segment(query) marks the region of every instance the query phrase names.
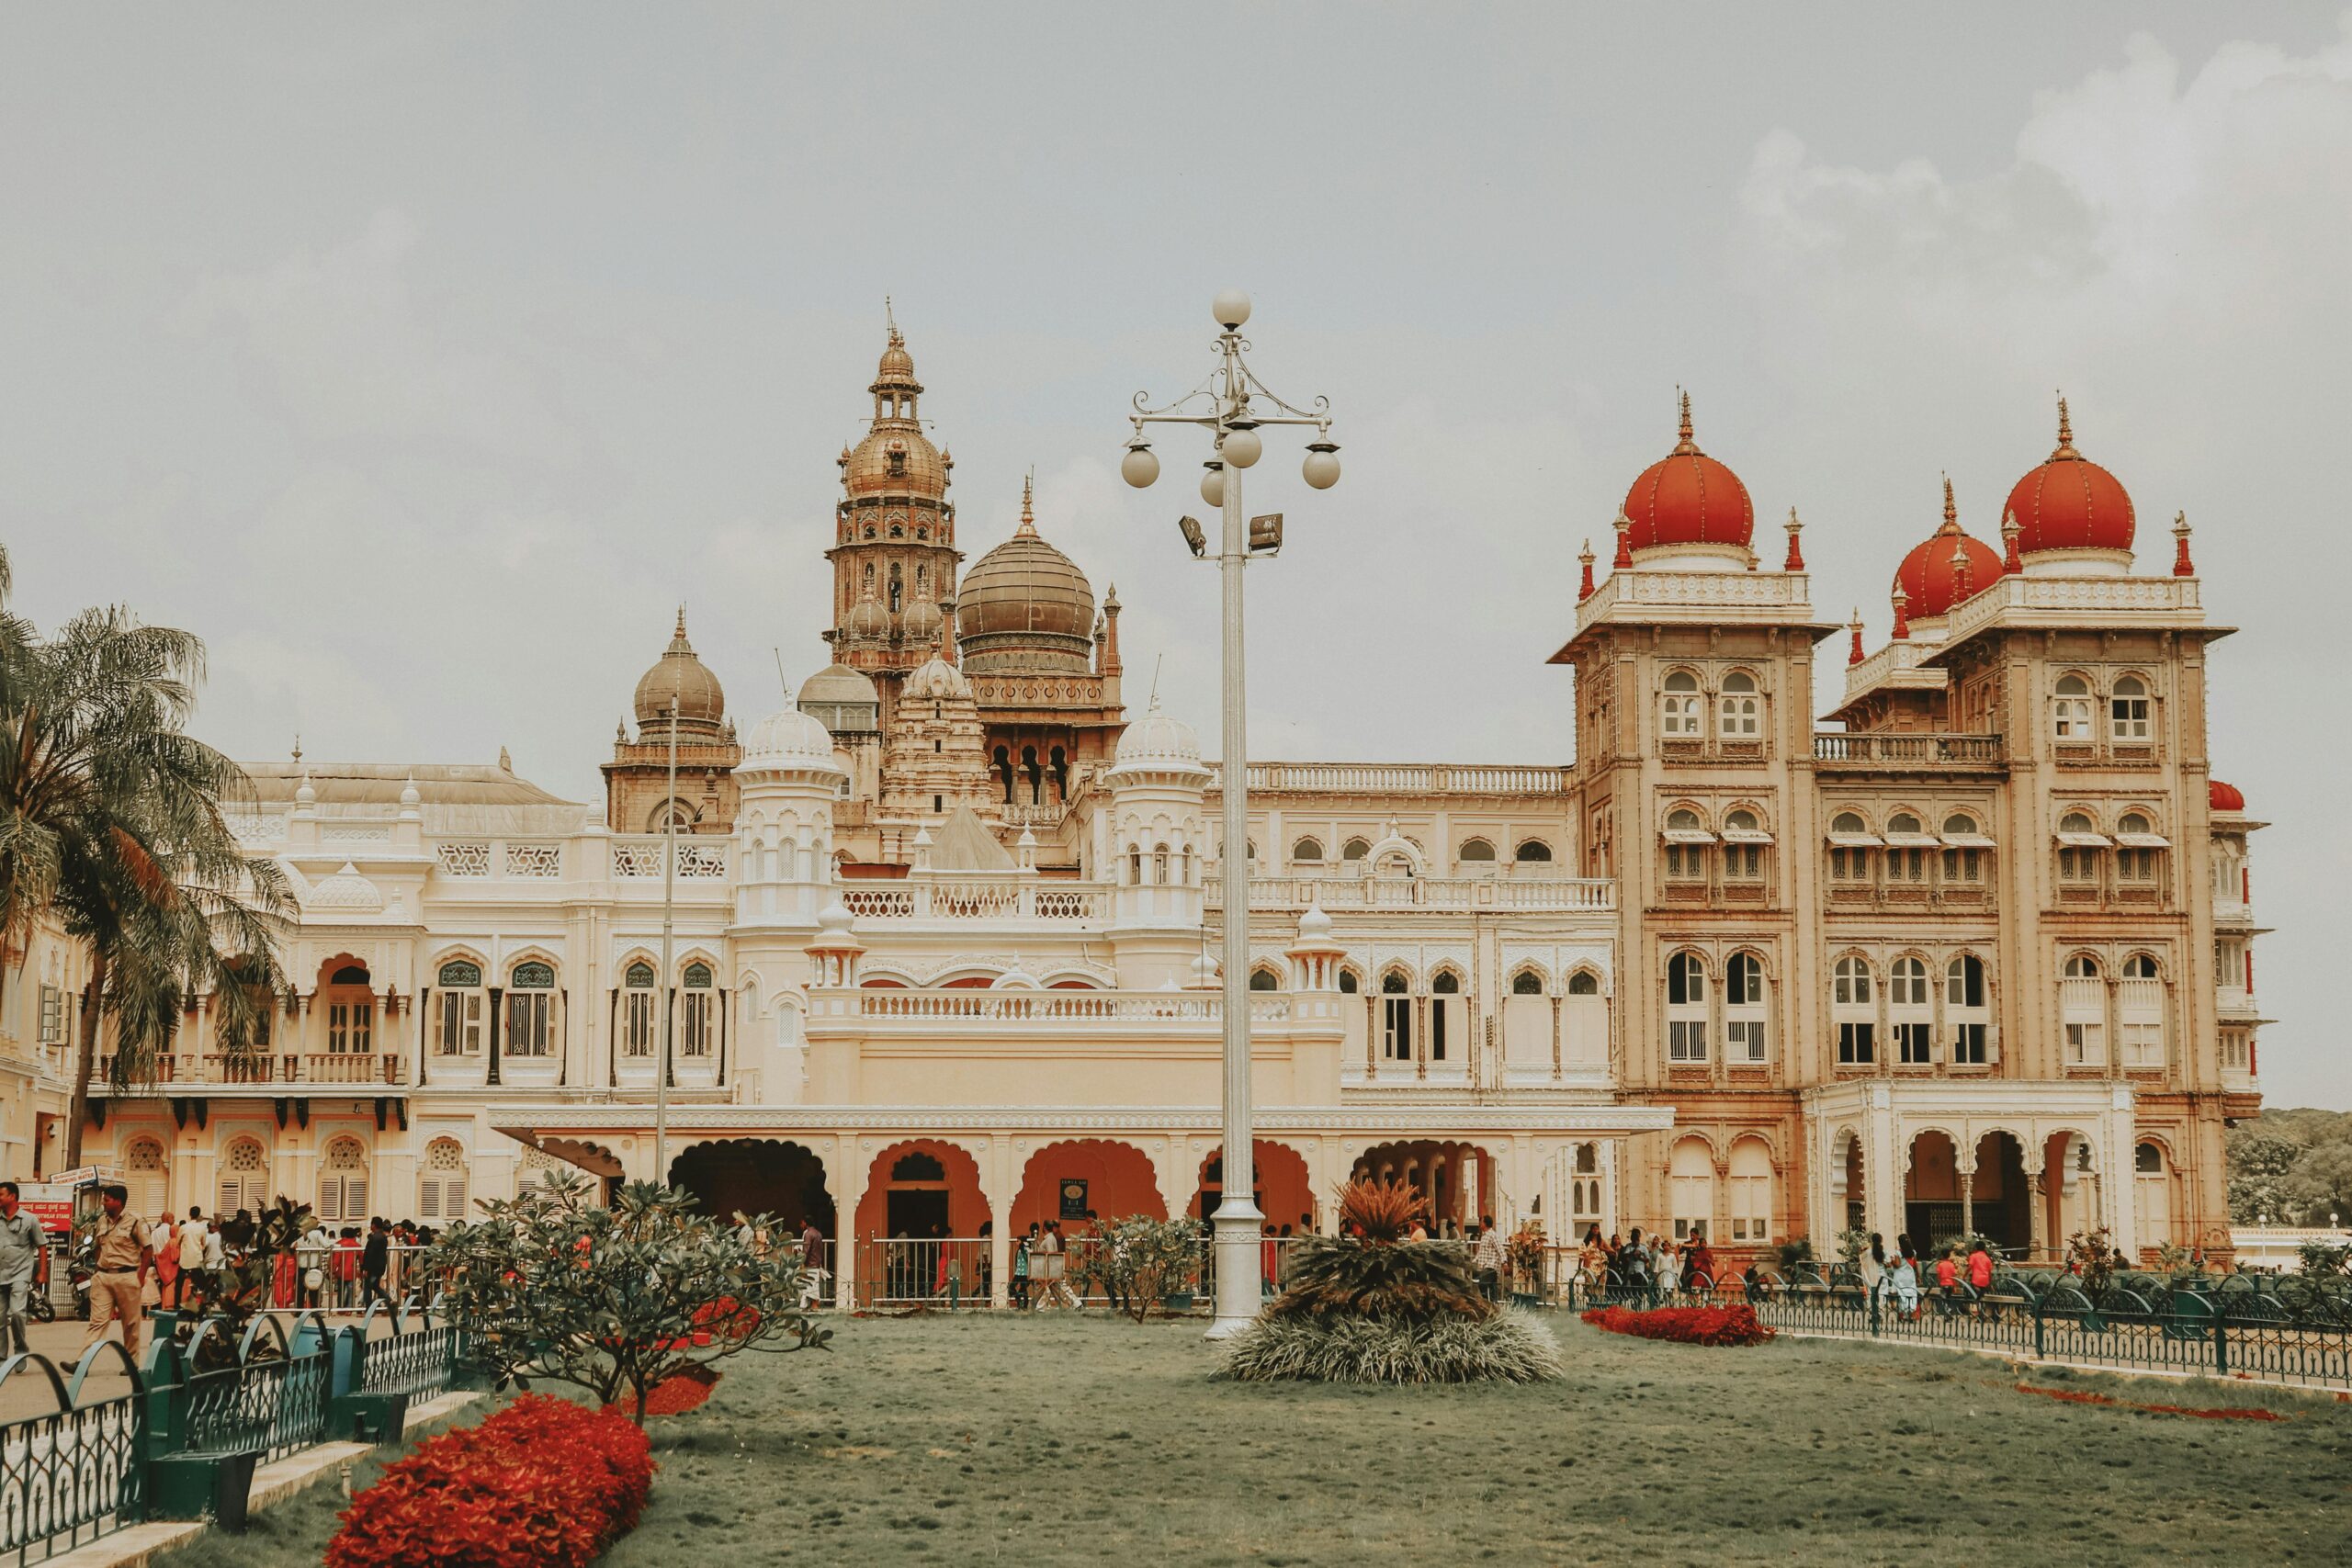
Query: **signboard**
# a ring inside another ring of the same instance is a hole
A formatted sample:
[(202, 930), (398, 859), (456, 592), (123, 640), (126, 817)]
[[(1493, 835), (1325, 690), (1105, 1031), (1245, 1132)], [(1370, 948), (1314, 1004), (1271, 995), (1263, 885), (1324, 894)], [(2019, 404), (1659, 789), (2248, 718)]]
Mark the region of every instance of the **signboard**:
[(1084, 1219), (1088, 1213), (1088, 1183), (1086, 1179), (1064, 1179), (1058, 1183), (1059, 1194), (1059, 1218), (1065, 1221)]
[(63, 1183), (19, 1183), (19, 1195), (21, 1207), (35, 1217), (52, 1238), (71, 1233), (73, 1223), (74, 1197), (75, 1187)]

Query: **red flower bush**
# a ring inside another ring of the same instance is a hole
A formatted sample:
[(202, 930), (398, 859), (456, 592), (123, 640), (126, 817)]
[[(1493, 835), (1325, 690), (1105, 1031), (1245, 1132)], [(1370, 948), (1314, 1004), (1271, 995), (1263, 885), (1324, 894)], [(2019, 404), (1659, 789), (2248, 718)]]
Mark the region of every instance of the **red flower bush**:
[[(696, 1366), (669, 1377), (650, 1390), (646, 1400), (646, 1416), (660, 1416), (684, 1414), (699, 1406), (709, 1399), (720, 1374), (707, 1367)], [(625, 1395), (605, 1408), (633, 1418), (637, 1414), (635, 1399)]]
[(583, 1568), (639, 1522), (654, 1473), (647, 1435), (626, 1417), (551, 1397), (526, 1394), (475, 1427), (456, 1430), (428, 1440), (355, 1498), (324, 1555), (325, 1568)]
[(1638, 1312), (1618, 1305), (1584, 1312), (1583, 1322), (1610, 1332), (1690, 1344), (1738, 1347), (1760, 1344), (1774, 1337), (1776, 1330), (1758, 1322), (1751, 1306), (1743, 1304), (1722, 1307), (1667, 1308)]

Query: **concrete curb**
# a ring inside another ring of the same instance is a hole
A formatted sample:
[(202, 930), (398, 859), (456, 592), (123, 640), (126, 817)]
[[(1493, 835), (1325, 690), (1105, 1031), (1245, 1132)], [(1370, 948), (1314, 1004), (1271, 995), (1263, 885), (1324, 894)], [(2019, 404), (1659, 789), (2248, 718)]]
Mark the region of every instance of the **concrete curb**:
[[(212, 1527), (205, 1521), (160, 1521), (135, 1526), (44, 1562), (43, 1568), (146, 1568), (157, 1555), (189, 1543)], [(338, 1473), (343, 1466), (376, 1452), (377, 1445), (351, 1442), (320, 1444), (255, 1471), (248, 1507), (256, 1512)], [(483, 1395), (473, 1391), (447, 1393), (409, 1408), (402, 1435), (451, 1416)]]

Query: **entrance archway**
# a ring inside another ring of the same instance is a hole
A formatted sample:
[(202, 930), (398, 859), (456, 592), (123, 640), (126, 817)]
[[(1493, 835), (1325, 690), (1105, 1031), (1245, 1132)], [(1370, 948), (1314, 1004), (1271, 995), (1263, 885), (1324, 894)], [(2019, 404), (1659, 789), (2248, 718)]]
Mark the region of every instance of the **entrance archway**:
[(1408, 1185), (1429, 1201), (1435, 1224), (1432, 1234), (1443, 1234), (1449, 1223), (1458, 1234), (1489, 1213), (1502, 1220), (1496, 1208), (1498, 1196), (1494, 1160), (1476, 1145), (1465, 1142), (1414, 1140), (1375, 1145), (1358, 1157), (1352, 1167), (1351, 1179), (1397, 1181)]
[(814, 1152), (796, 1143), (757, 1138), (699, 1143), (684, 1150), (671, 1162), (670, 1183), (691, 1193), (703, 1213), (729, 1218), (739, 1211), (749, 1217), (765, 1213), (792, 1236), (810, 1220), (829, 1240), (836, 1235), (835, 1201), (827, 1186), (823, 1162)]
[(1012, 1236), (1025, 1235), (1030, 1225), (1058, 1221), (1065, 1232), (1084, 1227), (1088, 1211), (1104, 1222), (1138, 1215), (1163, 1220), (1168, 1216), (1151, 1162), (1142, 1151), (1122, 1141), (1085, 1139), (1051, 1143), (1031, 1155), (1024, 1165), (1022, 1184), (1012, 1209)]
[(1911, 1142), (1909, 1165), (1905, 1182), (1904, 1230), (1920, 1257), (1929, 1256), (1940, 1244), (1957, 1237), (1963, 1231), (1963, 1216), (1959, 1187), (1958, 1152), (1951, 1137), (1941, 1131), (1930, 1130), (1917, 1134)]
[(937, 1139), (910, 1139), (887, 1145), (870, 1164), (855, 1215), (855, 1232), (862, 1236), (927, 1238), (980, 1236), (990, 1217), (975, 1156), (956, 1144)]
[(1857, 1133), (1849, 1131), (1843, 1135), (1841, 1149), (1833, 1167), (1843, 1178), (1843, 1226), (1846, 1230), (1869, 1230), (1867, 1176), (1862, 1141)]
[(2026, 1247), (2030, 1239), (2030, 1208), (2022, 1145), (2018, 1138), (2007, 1132), (1998, 1131), (1984, 1134), (1978, 1142), (1971, 1190), (1971, 1217), (1975, 1230), (2007, 1251)]
[[(1319, 1229), (1319, 1211), (1305, 1156), (1286, 1145), (1254, 1138), (1251, 1145), (1255, 1201), (1266, 1223), (1278, 1234), (1287, 1225), (1295, 1235)], [(1200, 1168), (1195, 1192), (1188, 1212), (1193, 1218), (1211, 1218), (1223, 1200), (1223, 1152), (1221, 1146), (1204, 1158)]]

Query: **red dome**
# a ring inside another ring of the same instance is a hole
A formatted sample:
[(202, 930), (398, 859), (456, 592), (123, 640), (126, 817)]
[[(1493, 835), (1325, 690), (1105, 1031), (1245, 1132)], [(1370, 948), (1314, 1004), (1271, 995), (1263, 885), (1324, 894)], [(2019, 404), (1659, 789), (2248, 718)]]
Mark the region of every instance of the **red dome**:
[(1747, 547), (1753, 533), (1754, 507), (1745, 485), (1729, 468), (1702, 453), (1693, 443), (1688, 394), (1682, 398), (1679, 441), (1670, 455), (1647, 468), (1629, 490), (1622, 510), (1631, 524), (1627, 542), (1632, 550), (1704, 544)]
[[(1895, 584), (1905, 595), (1905, 616), (1912, 621), (1943, 616), (1954, 606), (1989, 587), (2003, 574), (2001, 555), (1959, 529), (1950, 480), (1946, 479), (1944, 523), (1937, 533), (1907, 553), (1895, 574)], [(1963, 552), (1967, 564), (1966, 585), (1963, 592), (1954, 551)]]
[(2209, 804), (2211, 811), (2238, 813), (2245, 810), (2245, 802), (2242, 792), (2234, 786), (2218, 779), (2211, 779), (2209, 783)]
[(2050, 459), (2023, 477), (2011, 491), (2006, 510), (2019, 525), (2018, 551), (2022, 556), (2042, 551), (2088, 549), (2130, 550), (2135, 532), (2134, 510), (2126, 491), (2108, 470), (2082, 457), (2073, 446), (2066, 405), (2060, 400), (2059, 444)]

